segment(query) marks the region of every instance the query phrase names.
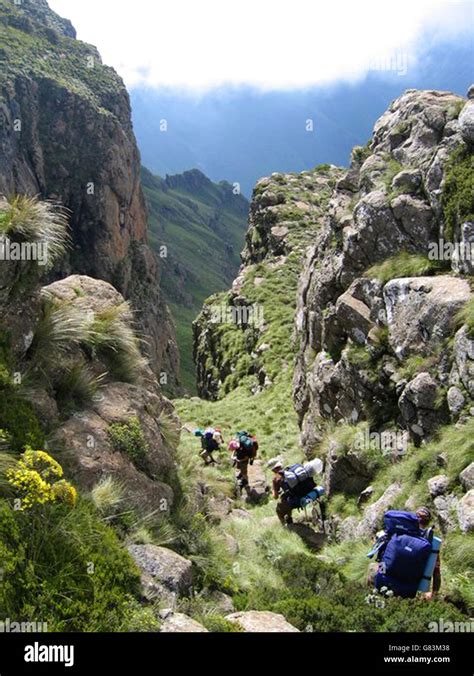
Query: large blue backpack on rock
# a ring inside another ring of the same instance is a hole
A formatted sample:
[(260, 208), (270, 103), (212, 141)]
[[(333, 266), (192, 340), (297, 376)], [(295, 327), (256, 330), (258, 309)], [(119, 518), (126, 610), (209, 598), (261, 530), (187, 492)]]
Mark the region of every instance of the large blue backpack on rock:
[(385, 538), (383, 544), (378, 550), (379, 571), (375, 577), (375, 587), (380, 590), (384, 586), (392, 590), (396, 595), (406, 598), (415, 596), (432, 550), (431, 542), (424, 531), (420, 529), (418, 519), (415, 514), (393, 510), (386, 513), (384, 517)]

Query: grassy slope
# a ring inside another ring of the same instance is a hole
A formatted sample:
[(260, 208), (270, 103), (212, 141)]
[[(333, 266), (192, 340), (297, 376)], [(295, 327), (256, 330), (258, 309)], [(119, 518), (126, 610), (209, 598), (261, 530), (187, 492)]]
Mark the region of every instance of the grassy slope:
[(178, 343), (181, 355), (181, 377), (186, 390), (191, 393), (195, 391), (195, 376), (192, 358), (192, 323), (202, 306), (203, 301), (211, 294), (226, 288), (230, 285), (237, 272), (240, 262), (239, 254), (242, 248), (247, 218), (248, 204), (244, 197), (231, 195), (231, 187), (226, 184), (214, 184), (196, 170), (174, 178), (178, 185), (170, 188), (167, 182), (143, 169), (143, 185), (150, 212), (150, 242), (157, 252), (162, 245), (168, 246), (168, 259), (163, 260), (164, 265), (162, 285), (176, 324)]
[[(0, 86), (13, 74), (40, 76), (54, 80), (94, 103), (102, 112), (107, 113), (107, 99), (112, 91), (125, 87), (113, 69), (102, 64), (95, 48), (85, 43), (54, 33), (54, 41), (50, 39), (51, 32), (35, 21), (30, 34), (10, 24), (23, 14), (8, 0), (0, 0)], [(95, 68), (88, 67), (88, 59), (94, 56)]]
[[(301, 629), (309, 625), (315, 630), (424, 631), (434, 615), (462, 617), (452, 605), (438, 600), (436, 606), (419, 601), (409, 602), (391, 599), (384, 608), (375, 608), (366, 602), (367, 589), (364, 584), (367, 568), (368, 541), (348, 544), (327, 544), (320, 556), (311, 555), (304, 544), (295, 534), (279, 528), (273, 516), (275, 504), (272, 500), (267, 504), (251, 508), (251, 520), (231, 519), (210, 528), (216, 538), (231, 536), (237, 540), (240, 549), (231, 566), (221, 554), (216, 553), (214, 567), (225, 580), (224, 589), (233, 593), (237, 607), (243, 609), (271, 609), (281, 612)], [(276, 268), (267, 260), (248, 268), (242, 293), (249, 301), (263, 304), (267, 328), (261, 341), (271, 344), (271, 349), (263, 353), (265, 369), (273, 379), (273, 385), (254, 395), (250, 392), (255, 378), (247, 374), (243, 332), (234, 326), (222, 325), (214, 329), (220, 333), (219, 341), (237, 370), (221, 385), (221, 396), (215, 403), (194, 398), (178, 400), (175, 404), (182, 421), (191, 425), (221, 425), (226, 439), (238, 429), (245, 428), (258, 434), (263, 461), (280, 454), (288, 463), (300, 460), (299, 432), (291, 395), (293, 352), (291, 335), (301, 258), (294, 252), (283, 267)], [(373, 501), (377, 499), (389, 484), (396, 480), (404, 481), (404, 490), (396, 506), (402, 509), (409, 494), (420, 503), (428, 502), (426, 480), (440, 471), (435, 460), (444, 449), (452, 449), (446, 470), (453, 483), (452, 490), (459, 493), (457, 475), (472, 458), (472, 424), (458, 429), (448, 426), (423, 451), (410, 447), (405, 458), (395, 465), (385, 461), (378, 462)], [(442, 592), (447, 599), (465, 608), (473, 608), (474, 536), (453, 532), (445, 539)], [(225, 452), (217, 469), (197, 468), (199, 445), (191, 434), (183, 433), (180, 448), (183, 483), (201, 482), (208, 486), (210, 495), (231, 494), (232, 470)], [(362, 516), (354, 500), (339, 494), (329, 502), (329, 511), (344, 516)], [(330, 581), (324, 593), (314, 595), (304, 575), (293, 575), (299, 567), (314, 567), (317, 579), (327, 576)], [(334, 437), (342, 438), (348, 449), (354, 438), (356, 427), (330, 428), (325, 443)], [(290, 236), (307, 244), (311, 239), (311, 231), (300, 227), (297, 219)], [(209, 305), (226, 303), (230, 297), (223, 292), (207, 300)], [(198, 605), (185, 610), (202, 619), (207, 607)], [(294, 580), (289, 583), (287, 567), (291, 568)], [(256, 276), (264, 280), (257, 285), (253, 284)], [(267, 481), (271, 481), (271, 472), (266, 468)]]

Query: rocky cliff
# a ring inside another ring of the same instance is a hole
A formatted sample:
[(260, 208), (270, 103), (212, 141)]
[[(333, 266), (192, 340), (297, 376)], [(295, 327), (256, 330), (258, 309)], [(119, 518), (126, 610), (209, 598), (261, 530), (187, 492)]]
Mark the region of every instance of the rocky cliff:
[(431, 436), (438, 425), (468, 413), (472, 403), (472, 343), (458, 313), (472, 298), (469, 277), (473, 271), (470, 257), (443, 256), (443, 244), (457, 243), (466, 246), (474, 240), (472, 170), (472, 156), (474, 103), (445, 92), (409, 90), (396, 100), (375, 125), (373, 137), (366, 147), (354, 149), (351, 167), (337, 183), (320, 237), (312, 246), (300, 281), (296, 326), (299, 344), (293, 392), (301, 423), (303, 442), (309, 452), (321, 438), (325, 420), (357, 423), (369, 419), (378, 430), (391, 423), (408, 430), (417, 443)]
[(103, 64), (96, 49), (76, 40), (72, 26), (49, 9), (45, 0), (29, 0), (17, 6), (4, 0), (0, 4), (1, 64), (0, 89), (0, 192), (9, 195), (22, 193), (60, 200), (70, 212), (72, 249), (55, 273), (57, 278), (73, 272), (92, 276), (110, 282), (133, 304), (138, 324), (147, 341), (146, 351), (156, 372), (167, 372), (170, 387), (176, 386), (179, 359), (171, 319), (160, 291), (160, 270), (147, 242), (147, 215), (140, 183), (140, 160), (131, 123), (129, 98), (121, 80), (114, 71)]

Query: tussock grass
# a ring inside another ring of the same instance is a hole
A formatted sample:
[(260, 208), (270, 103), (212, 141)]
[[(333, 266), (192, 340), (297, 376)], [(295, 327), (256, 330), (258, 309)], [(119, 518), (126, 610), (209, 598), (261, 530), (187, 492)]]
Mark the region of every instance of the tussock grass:
[(56, 260), (64, 255), (70, 243), (70, 237), (68, 231), (68, 220), (66, 212), (59, 204), (52, 201), (43, 201), (36, 197), (29, 197), (25, 195), (19, 195), (12, 198), (8, 203), (7, 209), (0, 214), (0, 233), (15, 241), (34, 243), (40, 243), (47, 248), (48, 258), (46, 268), (50, 268)]
[(132, 383), (138, 381), (147, 362), (140, 352), (140, 341), (133, 328), (133, 314), (129, 304), (125, 302), (119, 305), (109, 308), (95, 315), (88, 329), (85, 342), (99, 357), (104, 358), (112, 374), (117, 378)]
[(112, 477), (108, 476), (95, 485), (91, 492), (92, 501), (97, 510), (104, 514), (110, 514), (115, 512), (123, 500), (123, 489), (119, 482)]
[(433, 275), (442, 270), (442, 265), (437, 261), (431, 261), (426, 256), (408, 253), (407, 251), (403, 251), (384, 261), (369, 268), (365, 273), (366, 277), (378, 279), (381, 283), (385, 284), (393, 279), (409, 277), (429, 276)]

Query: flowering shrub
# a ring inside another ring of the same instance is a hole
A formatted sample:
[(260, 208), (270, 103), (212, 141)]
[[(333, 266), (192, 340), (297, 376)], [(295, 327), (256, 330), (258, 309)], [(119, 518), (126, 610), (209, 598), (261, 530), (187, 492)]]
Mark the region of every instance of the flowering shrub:
[(77, 493), (74, 487), (66, 481), (62, 479), (63, 471), (59, 463), (45, 452), (27, 447), (15, 467), (7, 470), (6, 475), (9, 484), (14, 489), (21, 501), (20, 511), (24, 511), (38, 505), (55, 502), (61, 502), (73, 506), (77, 499)]

